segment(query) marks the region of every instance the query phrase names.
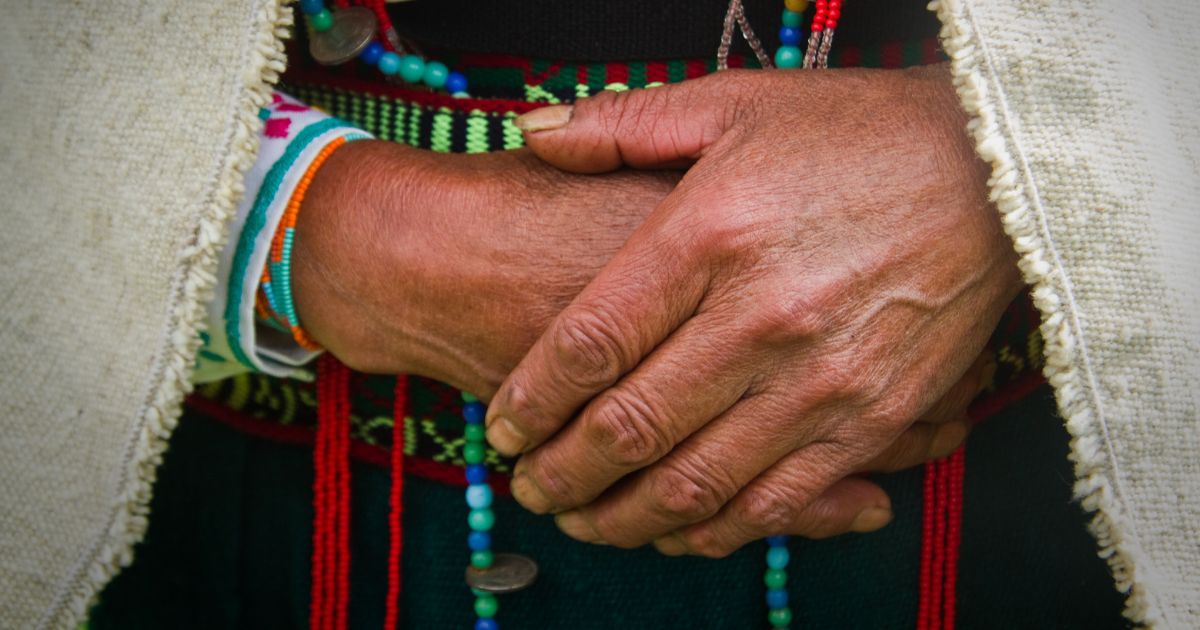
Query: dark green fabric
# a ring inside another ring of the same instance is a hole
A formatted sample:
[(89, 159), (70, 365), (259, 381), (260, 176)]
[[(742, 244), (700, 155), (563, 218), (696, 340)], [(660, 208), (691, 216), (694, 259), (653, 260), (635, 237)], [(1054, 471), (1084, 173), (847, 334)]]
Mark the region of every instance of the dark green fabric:
[[(303, 628), (307, 619), (311, 514), (311, 450), (253, 439), (190, 411), (182, 420), (160, 473), (149, 531), (132, 565), (108, 586), (91, 618), (94, 630), (158, 628)], [(979, 426), (970, 439), (966, 460), (964, 523), (958, 595), (960, 628), (1120, 628), (1120, 601), (1084, 527), (1084, 516), (1070, 498), (1071, 473), (1066, 458), (1066, 437), (1045, 390)], [(762, 543), (754, 544), (725, 560), (664, 558), (649, 550), (627, 551), (575, 543), (556, 532), (550, 519), (527, 514), (506, 498), (498, 502), (495, 549), (528, 552), (540, 561), (543, 575), (531, 590), (502, 598), (499, 620), (505, 630), (557, 628), (764, 628)], [(818, 541), (793, 541), (789, 585), (798, 628), (909, 628), (915, 624), (921, 531), (921, 470), (913, 470), (881, 478), (896, 505), (897, 519), (880, 533)], [(403, 620), (405, 628), (471, 628), (471, 597), (461, 578), (467, 555), (463, 490), (410, 476), (406, 488)], [(388, 471), (368, 465), (353, 467), (353, 573), (350, 618), (352, 628), (380, 628), (384, 609)]]

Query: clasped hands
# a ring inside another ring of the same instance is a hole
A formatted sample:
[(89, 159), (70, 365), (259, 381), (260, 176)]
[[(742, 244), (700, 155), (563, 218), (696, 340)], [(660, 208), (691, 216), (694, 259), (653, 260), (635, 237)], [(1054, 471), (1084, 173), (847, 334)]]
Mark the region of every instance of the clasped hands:
[(336, 152), (317, 174), (299, 217), (294, 273), (299, 316), (311, 335), (350, 366), (366, 371), (423, 374), (490, 398), (486, 435), (498, 452), (519, 456), (511, 488), (517, 501), (536, 513), (554, 513), (559, 528), (576, 540), (630, 547), (653, 543), (662, 553), (722, 556), (753, 540), (778, 533), (818, 537), (879, 529), (893, 516), (887, 494), (860, 473), (901, 469), (950, 453), (967, 435), (966, 407), (989, 376), (981, 351), (1004, 309), (1022, 286), (1014, 252), (987, 197), (986, 168), (975, 156), (945, 67), (902, 71), (731, 71), (677, 85), (615, 93), (533, 111), (519, 119), (529, 149), (484, 155), (440, 156), (375, 141), (354, 143)]

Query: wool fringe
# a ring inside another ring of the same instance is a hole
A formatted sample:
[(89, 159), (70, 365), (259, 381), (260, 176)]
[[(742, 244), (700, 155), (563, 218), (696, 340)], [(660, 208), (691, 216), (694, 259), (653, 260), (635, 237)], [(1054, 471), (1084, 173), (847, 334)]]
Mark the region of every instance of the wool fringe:
[(974, 137), (978, 154), (991, 166), (990, 197), (1001, 213), (1003, 226), (1020, 256), (1020, 266), (1026, 282), (1033, 286), (1032, 298), (1042, 317), (1041, 333), (1045, 341), (1045, 376), (1053, 387), (1071, 439), (1071, 456), (1076, 474), (1075, 497), (1093, 517), (1089, 528), (1099, 544), (1099, 555), (1107, 561), (1119, 591), (1127, 595), (1124, 615), (1135, 623), (1152, 626), (1161, 621), (1161, 607), (1153, 604), (1136, 572), (1138, 561), (1144, 557), (1131, 523), (1114, 488), (1117, 482), (1109, 475), (1108, 444), (1098, 404), (1094, 398), (1069, 284), (1054, 253), (1034, 187), (1020, 163), (1021, 151), (1006, 140), (1005, 130), (1012, 127), (985, 43), (979, 37), (966, 0), (936, 0), (928, 5), (942, 23), (941, 42), (950, 59), (954, 83), (962, 104), (971, 119), (967, 129)]
[(247, 52), (246, 78), (228, 140), (224, 159), (217, 167), (207, 201), (201, 204), (201, 218), (191, 243), (180, 252), (174, 284), (176, 310), (168, 315), (167, 327), (171, 331), (155, 365), (151, 396), (139, 423), (141, 429), (130, 452), (131, 471), (115, 516), (91, 559), (68, 583), (72, 586), (60, 596), (38, 627), (79, 628), (101, 589), (133, 559), (133, 548), (143, 537), (148, 525), (149, 504), (158, 466), (181, 411), (183, 399), (192, 387), (191, 376), (206, 318), (206, 305), (213, 296), (219, 252), (226, 239), (228, 224), (243, 193), (243, 177), (256, 160), (261, 124), (257, 113), (270, 102), (272, 91), (286, 65), (283, 42), (290, 34), (293, 13), (286, 0), (260, 0), (253, 25), (254, 39)]

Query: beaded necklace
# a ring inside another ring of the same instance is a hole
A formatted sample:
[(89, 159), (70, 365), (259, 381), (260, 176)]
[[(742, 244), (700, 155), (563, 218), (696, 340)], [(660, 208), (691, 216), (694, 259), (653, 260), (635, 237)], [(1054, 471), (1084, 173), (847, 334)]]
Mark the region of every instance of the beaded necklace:
[[(322, 0), (299, 0), (310, 29), (310, 54), (322, 65), (338, 65), (357, 58), (379, 70), (387, 78), (444, 90), (457, 97), (467, 96), (467, 76), (419, 54), (415, 46), (402, 43), (392, 25), (381, 0), (363, 0), (371, 6), (349, 6), (349, 0), (338, 0), (340, 8), (331, 12)], [(497, 594), (515, 592), (532, 585), (537, 575), (537, 563), (525, 556), (511, 553), (495, 554), (491, 548), (491, 531), (495, 525), (494, 492), (488, 480), (484, 419), (487, 408), (474, 396), (463, 391), (464, 447), (468, 536), (469, 561), (465, 576), (474, 596), (475, 630), (499, 630)], [(806, 49), (801, 52), (803, 14), (807, 11), (809, 0), (784, 0), (779, 48), (773, 57), (768, 56), (746, 17), (741, 0), (730, 0), (717, 55), (717, 70), (726, 69), (736, 26), (763, 68), (826, 68), (843, 0), (816, 0)], [(773, 628), (789, 628), (793, 618), (786, 586), (790, 556), (787, 535), (768, 536), (764, 579), (768, 624)], [(402, 459), (402, 431), (397, 428), (397, 440), (393, 445), (393, 477), (388, 602), (385, 618), (389, 629), (395, 626), (398, 613)], [(345, 628), (345, 597), (337, 597), (338, 603), (330, 612), (314, 610), (313, 628), (325, 625), (317, 618), (334, 616), (333, 627)], [(397, 382), (396, 426), (401, 427), (407, 381), (403, 378)], [(331, 555), (340, 572), (347, 572), (348, 553)], [(295, 320), (286, 322), (297, 340), (308, 340)], [(347, 527), (334, 527), (345, 538)], [(349, 545), (342, 539), (339, 546)]]

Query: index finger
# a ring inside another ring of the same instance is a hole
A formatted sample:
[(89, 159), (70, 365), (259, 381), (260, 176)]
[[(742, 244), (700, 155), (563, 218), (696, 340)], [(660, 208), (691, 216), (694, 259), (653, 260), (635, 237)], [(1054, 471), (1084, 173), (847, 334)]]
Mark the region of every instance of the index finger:
[(507, 455), (519, 454), (544, 442), (591, 399), (615, 383), (694, 312), (703, 295), (708, 278), (695, 272), (696, 266), (680, 242), (669, 235), (681, 232), (668, 229), (680, 197), (678, 189), (663, 202), (592, 282), (555, 320), (501, 385), (489, 407), (486, 420), (488, 440), (497, 451)]

